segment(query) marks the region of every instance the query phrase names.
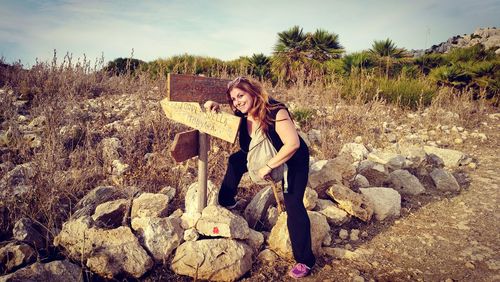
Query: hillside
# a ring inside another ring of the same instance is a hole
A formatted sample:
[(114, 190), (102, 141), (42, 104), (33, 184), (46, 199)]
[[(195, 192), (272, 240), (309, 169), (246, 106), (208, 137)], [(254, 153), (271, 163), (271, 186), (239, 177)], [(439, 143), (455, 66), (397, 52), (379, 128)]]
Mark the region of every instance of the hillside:
[[(198, 167), (196, 158), (177, 164), (168, 152), (176, 134), (189, 128), (166, 118), (159, 103), (165, 96), (166, 77), (140, 72), (114, 75), (85, 66), (64, 64), (40, 64), (29, 70), (7, 65), (0, 65), (0, 281), (93, 281), (116, 280), (139, 281), (187, 281), (207, 279), (217, 281), (289, 281), (287, 272), (291, 264), (285, 213), (279, 215), (270, 188), (254, 185), (246, 175), (240, 185), (238, 208), (230, 210), (218, 206), (215, 200), (228, 157), (238, 146), (215, 138), (211, 138), (209, 156), (209, 205), (201, 215), (195, 212)], [(265, 81), (264, 85), (271, 95), (287, 104), (301, 135), (308, 143), (311, 153), (309, 181), (304, 201), (312, 222), (313, 247), (318, 260), (308, 281), (495, 281), (500, 279), (498, 191), (500, 113), (487, 97), (474, 97), (471, 89), (432, 82), (424, 75), (411, 79), (403, 75), (391, 77), (378, 70), (370, 73), (353, 73), (348, 77), (336, 76), (284, 85)], [(424, 93), (429, 87), (433, 92), (424, 104)]]

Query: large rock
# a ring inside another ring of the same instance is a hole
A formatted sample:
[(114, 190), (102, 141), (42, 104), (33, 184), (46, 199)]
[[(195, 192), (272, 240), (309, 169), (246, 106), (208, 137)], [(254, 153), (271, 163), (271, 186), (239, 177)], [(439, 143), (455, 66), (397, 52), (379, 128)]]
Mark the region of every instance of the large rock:
[(63, 224), (62, 231), (54, 238), (54, 246), (61, 246), (65, 248), (69, 257), (77, 261), (81, 261), (94, 272), (106, 278), (111, 278), (121, 273), (126, 273), (137, 278), (140, 277), (150, 269), (153, 265), (153, 261), (141, 246), (138, 240), (132, 232), (129, 227), (122, 226), (115, 229), (107, 230), (91, 228), (91, 218), (86, 215), (75, 220), (71, 220)]
[(418, 179), (413, 175), (406, 170), (396, 170), (389, 174), (389, 178), (390, 186), (402, 194), (409, 195), (418, 195), (426, 191), (425, 189)]
[(24, 243), (16, 243), (12, 242), (0, 248), (0, 273), (8, 273), (24, 265), (28, 264), (32, 262), (36, 259), (36, 252), (28, 245)]
[(39, 224), (34, 222), (28, 218), (22, 218), (16, 222), (13, 229), (13, 238), (19, 241), (27, 242), (33, 245), (37, 249), (41, 249), (47, 247), (47, 234), (46, 229)]
[[(198, 199), (197, 195), (198, 187), (198, 182), (194, 182), (196, 183), (191, 184), (188, 189), (185, 196), (185, 212), (190, 214), (194, 214), (198, 212)], [(212, 205), (218, 205), (218, 198), (219, 188), (214, 185), (211, 181), (207, 181), (207, 206)]]
[[(276, 224), (271, 231), (268, 241), (269, 247), (272, 250), (282, 257), (288, 259), (293, 259), (293, 255), (287, 224), (287, 213), (285, 212), (280, 215)], [(330, 228), (325, 216), (317, 212), (312, 211), (308, 211), (308, 215), (310, 220), (311, 231), (311, 240), (313, 253), (317, 256), (320, 256), (322, 243), (329, 234)]]
[(133, 219), (139, 217), (166, 217), (168, 214), (168, 210), (169, 196), (163, 194), (147, 193), (143, 193), (137, 198), (133, 200), (131, 212), (131, 218)]
[(244, 213), (244, 217), (248, 223), (249, 227), (254, 228), (260, 223), (264, 222), (265, 220), (266, 213), (268, 209), (271, 205), (276, 204), (276, 200), (273, 193), (271, 185), (260, 190), (252, 199), (245, 209)]
[(353, 143), (346, 143), (348, 144), (344, 144), (340, 152), (340, 154), (347, 154), (351, 155), (354, 161), (361, 161), (365, 159), (369, 152), (363, 144)]
[(113, 160), (118, 159), (120, 158), (120, 154), (119, 151), (121, 148), (121, 141), (117, 138), (113, 137), (111, 138), (106, 138), (101, 141), (102, 151), (102, 157), (105, 163), (109, 165), (110, 164), (111, 164)]
[(0, 277), (0, 282), (34, 281), (52, 281), (50, 282), (84, 281), (82, 275), (82, 269), (78, 266), (66, 260), (62, 261), (54, 261), (47, 263), (36, 262), (28, 267), (20, 269), (13, 273)]
[(416, 167), (420, 166), (423, 161), (425, 161), (426, 157), (426, 153), (422, 146), (408, 145), (404, 145), (399, 147), (399, 151), (405, 158), (411, 162), (414, 167)]
[(200, 234), (203, 234), (209, 236), (218, 236), (237, 239), (244, 239), (248, 238), (250, 230), (248, 224), (244, 218), (231, 212), (224, 207), (211, 205), (203, 209), (202, 215), (196, 224), (196, 228)]
[(198, 279), (213, 281), (234, 281), (238, 279), (251, 269), (252, 265), (252, 258), (253, 252), (251, 248), (244, 243), (228, 239), (208, 239), (191, 242), (186, 242), (179, 246), (172, 261), (171, 268), (174, 272), (180, 275), (186, 275)]
[(365, 160), (360, 163), (360, 164), (358, 168), (358, 173), (366, 177), (370, 184), (376, 186), (380, 186), (384, 184), (387, 180), (389, 175), (388, 169), (383, 165), (369, 160)]
[(315, 210), (325, 216), (328, 222), (328, 223), (339, 226), (349, 221), (349, 216), (346, 211), (342, 210), (343, 209), (338, 208), (336, 204), (329, 200), (323, 199), (319, 199)]
[(367, 159), (385, 166), (392, 170), (395, 170), (400, 169), (404, 166), (406, 159), (404, 156), (395, 153), (383, 151), (378, 151), (380, 152), (373, 152), (369, 154), (368, 153)]
[(459, 191), (460, 187), (457, 181), (453, 175), (449, 172), (444, 169), (436, 168), (430, 174), (431, 177), (437, 189), (443, 191)]
[(36, 169), (32, 163), (23, 163), (25, 164), (18, 165), (4, 175), (0, 180), (0, 199), (6, 199), (12, 197), (21, 197), (30, 190), (32, 189), (32, 181), (36, 173)]
[(127, 197), (127, 195), (122, 191), (114, 187), (110, 186), (100, 186), (95, 188), (89, 192), (76, 204), (75, 209), (76, 211), (72, 214), (71, 218), (78, 218), (84, 216), (91, 216), (95, 212), (95, 208), (99, 205), (106, 202)]
[(450, 168), (454, 168), (460, 166), (461, 162), (465, 160), (467, 158), (465, 154), (462, 152), (456, 150), (448, 149), (443, 149), (432, 146), (424, 146), (424, 149), (427, 154), (434, 154), (438, 156), (443, 160), (446, 167)]
[(247, 239), (244, 241), (255, 251), (253, 252), (258, 252), (263, 244), (264, 242), (264, 235), (260, 232), (250, 229), (249, 235)]
[(97, 226), (105, 228), (115, 228), (120, 226), (124, 223), (126, 214), (128, 213), (129, 207), (129, 201), (125, 199), (119, 199), (109, 202), (103, 203), (97, 206), (94, 213), (92, 217)]
[(158, 261), (165, 261), (174, 250), (182, 243), (184, 232), (180, 224), (180, 219), (176, 218), (139, 217), (132, 219), (131, 225), (133, 230), (135, 230), (145, 247), (153, 256)]
[(303, 201), (304, 205), (307, 210), (313, 210), (315, 207), (317, 203), (318, 199), (318, 193), (314, 190), (308, 187), (307, 186), (304, 194)]
[(334, 200), (338, 203), (340, 208), (344, 210), (348, 213), (366, 222), (369, 221), (373, 213), (373, 207), (371, 203), (363, 195), (356, 193), (347, 187), (342, 185), (333, 185), (328, 189), (327, 194)]
[(312, 164), (310, 168), (308, 186), (317, 191), (320, 197), (323, 196), (324, 189), (333, 184), (338, 184), (347, 183), (355, 175), (356, 171), (355, 167), (352, 164), (352, 158), (347, 155), (342, 155), (338, 157), (330, 160), (324, 160), (318, 161)]
[(395, 190), (391, 188), (379, 187), (373, 187), (371, 188), (361, 188), (360, 190), (363, 195), (371, 202), (373, 206), (374, 214), (377, 220), (383, 220), (389, 217), (400, 217), (401, 201), (401, 197), (399, 193)]

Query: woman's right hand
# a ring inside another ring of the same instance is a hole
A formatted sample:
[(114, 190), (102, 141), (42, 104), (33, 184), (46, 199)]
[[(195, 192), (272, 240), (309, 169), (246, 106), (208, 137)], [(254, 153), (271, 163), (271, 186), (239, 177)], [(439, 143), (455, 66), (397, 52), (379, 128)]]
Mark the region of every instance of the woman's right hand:
[(209, 100), (205, 102), (204, 105), (205, 110), (213, 112), (219, 112), (220, 108), (220, 104), (214, 101)]

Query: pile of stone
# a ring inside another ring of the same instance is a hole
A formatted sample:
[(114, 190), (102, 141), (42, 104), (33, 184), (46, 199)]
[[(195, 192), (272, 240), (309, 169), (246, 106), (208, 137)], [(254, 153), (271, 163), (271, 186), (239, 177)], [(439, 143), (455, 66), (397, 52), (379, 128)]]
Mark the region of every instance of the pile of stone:
[[(208, 186), (208, 206), (199, 214), (196, 204), (197, 183), (192, 184), (187, 190), (183, 208), (172, 211), (171, 202), (176, 196), (176, 188), (166, 187), (158, 193), (138, 193), (135, 189), (125, 190), (109, 186), (97, 187), (79, 201), (73, 214), (53, 241), (54, 246), (60, 247), (71, 261), (79, 262), (90, 271), (109, 279), (122, 275), (140, 278), (156, 265), (167, 264), (176, 274), (214, 281), (235, 281), (249, 271), (256, 260), (269, 264), (275, 263), (277, 259), (293, 259), (287, 227), (287, 212), (279, 214), (271, 187), (265, 187), (254, 196), (240, 215), (237, 211), (231, 211), (217, 204), (218, 188), (209, 181)], [(399, 146), (397, 152), (392, 149), (369, 151), (362, 143), (348, 143), (343, 146), (340, 156), (334, 159), (313, 161), (310, 167), (309, 181), (304, 200), (311, 223), (312, 247), (316, 256), (327, 256), (339, 258), (350, 258), (360, 255), (370, 255), (368, 250), (352, 250), (350, 243), (339, 249), (338, 243), (355, 242), (366, 236), (357, 229), (346, 231), (353, 217), (365, 222), (375, 219), (379, 221), (401, 216), (401, 197), (410, 197), (424, 193), (431, 189), (448, 192), (458, 192), (460, 187), (450, 170), (461, 164), (466, 157), (462, 152), (428, 146)], [(24, 279), (30, 273), (36, 277), (48, 277), (52, 265), (38, 263), (22, 268), (35, 261), (35, 250), (48, 244), (39, 238), (47, 238), (40, 229), (32, 227), (40, 235), (15, 235), (14, 240), (0, 249), (0, 266), (9, 279)], [(58, 267), (67, 269), (65, 279), (78, 280), (81, 267), (66, 261), (52, 263)], [(108, 155), (107, 160), (117, 159), (118, 142), (114, 139), (104, 139), (103, 144), (103, 153)], [(422, 184), (421, 179), (428, 179), (431, 185), (426, 187)], [(35, 226), (24, 221), (16, 226)], [(338, 228), (342, 228), (338, 235), (333, 235)], [(57, 275), (50, 280), (62, 280)]]

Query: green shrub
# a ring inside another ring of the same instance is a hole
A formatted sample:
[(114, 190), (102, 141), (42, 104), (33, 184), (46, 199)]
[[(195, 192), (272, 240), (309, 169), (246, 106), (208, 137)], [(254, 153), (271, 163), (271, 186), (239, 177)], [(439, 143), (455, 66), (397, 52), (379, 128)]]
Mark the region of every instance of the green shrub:
[(387, 80), (381, 79), (379, 82), (379, 91), (378, 96), (389, 102), (398, 104), (404, 107), (416, 108), (421, 105), (423, 106), (430, 105), (432, 98), (436, 95), (438, 91), (437, 87), (423, 80), (402, 78), (398, 80)]
[(476, 62), (495, 59), (495, 54), (493, 50), (485, 50), (483, 45), (478, 44), (468, 48), (455, 48), (450, 51), (446, 56), (450, 63), (466, 62), (470, 62), (471, 61)]
[(296, 109), (291, 112), (293, 118), (300, 126), (304, 126), (308, 125), (311, 121), (315, 114), (315, 110), (307, 108), (298, 108)]
[(448, 64), (448, 60), (447, 57), (441, 54), (426, 54), (422, 56), (415, 59), (414, 63), (418, 66), (425, 75), (428, 75), (433, 68), (435, 68)]
[(430, 79), (440, 85), (450, 86), (462, 88), (466, 86), (472, 79), (472, 75), (463, 65), (457, 64), (447, 66), (443, 66), (436, 68), (431, 71), (429, 75)]

